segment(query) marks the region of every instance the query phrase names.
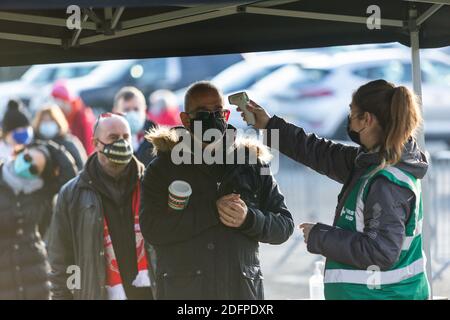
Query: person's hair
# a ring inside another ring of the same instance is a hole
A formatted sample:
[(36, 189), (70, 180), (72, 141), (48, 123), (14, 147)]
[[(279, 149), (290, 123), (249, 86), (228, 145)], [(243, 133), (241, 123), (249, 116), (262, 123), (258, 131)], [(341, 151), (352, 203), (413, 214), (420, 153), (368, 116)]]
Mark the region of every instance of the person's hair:
[(143, 106), (146, 106), (146, 100), (144, 94), (138, 88), (131, 86), (128, 86), (121, 88), (116, 94), (114, 98), (114, 107), (116, 107), (119, 101), (123, 99), (124, 101), (128, 101), (134, 98), (137, 98)]
[(381, 79), (365, 83), (354, 92), (351, 103), (357, 107), (358, 115), (361, 118), (365, 111), (375, 115), (382, 130), (383, 135), (379, 150), (382, 160), (381, 167), (388, 165), (394, 165), (400, 161), (403, 150), (405, 144), (411, 137), (415, 137), (416, 130), (422, 123), (422, 117), (417, 96), (410, 90), (403, 86), (398, 86)]
[(37, 112), (33, 122), (33, 128), (35, 132), (39, 132), (39, 127), (43, 119), (44, 115), (49, 115), (52, 119), (58, 126), (60, 131), (60, 135), (66, 135), (69, 131), (69, 125), (65, 116), (60, 107), (54, 104), (50, 104), (52, 105), (47, 105)]
[(184, 110), (185, 112), (189, 112), (192, 98), (196, 95), (201, 94), (212, 92), (216, 92), (220, 95), (222, 95), (222, 93), (220, 89), (211, 82), (209, 81), (198, 81), (189, 86), (188, 90), (186, 92), (184, 99)]

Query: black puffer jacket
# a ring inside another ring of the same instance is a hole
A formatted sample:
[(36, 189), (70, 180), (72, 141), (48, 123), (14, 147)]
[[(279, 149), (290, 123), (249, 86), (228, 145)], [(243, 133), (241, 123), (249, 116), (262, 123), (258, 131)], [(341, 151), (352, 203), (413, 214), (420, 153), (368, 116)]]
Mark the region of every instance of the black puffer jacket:
[(58, 170), (60, 175), (48, 177), (44, 182), (44, 186), (40, 189), (28, 194), (23, 193), (15, 194), (3, 177), (3, 166), (8, 164), (0, 164), (0, 300), (7, 299), (50, 299), (50, 288), (48, 277), (50, 267), (47, 261), (46, 247), (40, 236), (45, 234), (52, 211), (52, 200), (57, 191), (64, 183), (75, 175), (76, 171), (73, 160), (66, 150), (53, 143), (35, 143), (34, 146), (39, 145), (48, 149), (52, 164), (51, 170)]
[[(284, 199), (272, 175), (261, 175), (261, 170), (264, 166), (261, 162), (267, 149), (252, 143), (242, 144), (236, 143), (237, 149), (244, 148), (258, 154), (259, 160), (257, 164), (226, 165), (222, 179), (218, 181), (206, 165), (174, 164), (171, 160), (171, 151), (180, 140), (175, 130), (159, 129), (151, 134), (151, 140), (158, 155), (148, 167), (144, 178), (140, 220), (143, 237), (155, 247), (157, 258), (157, 299), (264, 299), (261, 267), (258, 255), (259, 242), (278, 244), (285, 242), (293, 232), (293, 219), (285, 204)], [(231, 193), (239, 193), (248, 206), (247, 218), (241, 228), (230, 228), (220, 222), (216, 204), (216, 199)], [(186, 209), (180, 212), (175, 212), (168, 208), (168, 187), (173, 180), (184, 180), (190, 184), (193, 191)]]
[(41, 238), (37, 227), (43, 217), (51, 211), (51, 199), (44, 189), (28, 194), (21, 193), (17, 196), (4, 181), (2, 171), (4, 164), (0, 164), (0, 300), (9, 299), (50, 299), (50, 294), (48, 278), (49, 267), (46, 257), (45, 245)]

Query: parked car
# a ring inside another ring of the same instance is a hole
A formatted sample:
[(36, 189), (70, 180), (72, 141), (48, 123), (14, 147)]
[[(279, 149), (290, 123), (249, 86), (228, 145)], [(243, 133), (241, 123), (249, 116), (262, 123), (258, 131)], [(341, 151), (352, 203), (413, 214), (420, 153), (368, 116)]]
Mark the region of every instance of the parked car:
[[(248, 95), (257, 97), (259, 102), (266, 107), (271, 114), (276, 114), (321, 136), (338, 139), (346, 139), (346, 121), (351, 95), (359, 86), (369, 81), (382, 78), (392, 82), (412, 88), (410, 53), (407, 49), (375, 49), (363, 51), (339, 53), (326, 58), (310, 60), (301, 64), (284, 66), (258, 82), (250, 88)], [(425, 135), (427, 139), (433, 140), (442, 139), (450, 141), (450, 57), (436, 50), (423, 52), (421, 56), (423, 105), (425, 124)]]
[(41, 94), (43, 88), (49, 84), (61, 78), (65, 78), (69, 79), (84, 76), (93, 71), (99, 64), (98, 62), (83, 62), (81, 63), (65, 63), (59, 64), (37, 65), (32, 66), (17, 80), (0, 83), (0, 115), (2, 115), (6, 106), (7, 102), (10, 98), (18, 98), (24, 102), (25, 106), (34, 111), (33, 99)]
[[(227, 67), (243, 59), (243, 56), (239, 54), (228, 54), (226, 55), (196, 56), (188, 57), (156, 58), (103, 61), (97, 69), (87, 76), (76, 79), (68, 80), (68, 86), (75, 92), (79, 94), (86, 104), (92, 107), (98, 112), (111, 110), (114, 97), (118, 90), (124, 86), (130, 85), (138, 88), (143, 91), (147, 99), (150, 93), (158, 89), (164, 89), (175, 90), (184, 87), (193, 82), (204, 79), (208, 79)], [(47, 94), (51, 89), (47, 89)]]
[(224, 94), (229, 94), (248, 89), (257, 82), (273, 72), (286, 65), (294, 63), (301, 63), (306, 61), (311, 58), (315, 58), (321, 54), (314, 52), (296, 52), (290, 51), (288, 52), (262, 53), (235, 64), (224, 70), (211, 79), (214, 84), (221, 89)]

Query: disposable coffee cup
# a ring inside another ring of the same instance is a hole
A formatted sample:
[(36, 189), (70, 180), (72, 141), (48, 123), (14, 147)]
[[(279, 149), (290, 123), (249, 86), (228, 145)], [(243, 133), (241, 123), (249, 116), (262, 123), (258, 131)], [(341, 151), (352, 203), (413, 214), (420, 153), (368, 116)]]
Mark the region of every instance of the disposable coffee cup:
[(192, 192), (191, 186), (186, 181), (176, 180), (171, 183), (168, 189), (169, 193), (168, 200), (168, 206), (174, 210), (182, 210), (186, 208), (188, 204), (189, 198), (191, 196)]

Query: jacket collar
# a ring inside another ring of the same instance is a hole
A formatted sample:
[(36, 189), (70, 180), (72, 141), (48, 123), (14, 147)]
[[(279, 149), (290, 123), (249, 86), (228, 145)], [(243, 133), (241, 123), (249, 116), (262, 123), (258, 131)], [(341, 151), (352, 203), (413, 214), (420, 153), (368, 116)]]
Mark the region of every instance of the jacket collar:
[[(428, 160), (426, 156), (419, 148), (417, 143), (415, 139), (411, 137), (405, 144), (401, 158), (401, 160), (395, 166), (399, 168), (408, 172), (417, 178), (420, 179), (424, 177), (427, 171), (428, 167)], [(379, 152), (367, 152), (361, 147), (355, 159), (355, 167), (364, 169), (374, 165), (376, 166), (381, 164), (381, 157)]]
[[(182, 142), (182, 136), (190, 135), (189, 131), (183, 127), (167, 128), (169, 127), (156, 127), (147, 132), (146, 138), (153, 146), (153, 153), (155, 156), (164, 153), (169, 153), (177, 145)], [(258, 140), (250, 138), (240, 138), (233, 137), (234, 142), (230, 151), (228, 152), (235, 152), (244, 149), (248, 150), (249, 157), (253, 157), (263, 164), (268, 164), (272, 157), (268, 147), (264, 145)], [(230, 125), (226, 128), (236, 132), (236, 129)]]
[[(88, 159), (82, 171), (80, 172), (79, 177), (79, 185), (80, 187), (89, 188), (93, 188), (92, 183), (93, 185), (93, 177), (90, 176), (89, 171), (88, 169), (87, 171), (88, 166), (92, 164), (96, 159), (98, 154), (94, 153)], [(138, 179), (142, 181), (144, 174), (145, 170), (145, 166), (134, 156), (133, 156), (131, 161), (135, 162), (137, 169)]]

